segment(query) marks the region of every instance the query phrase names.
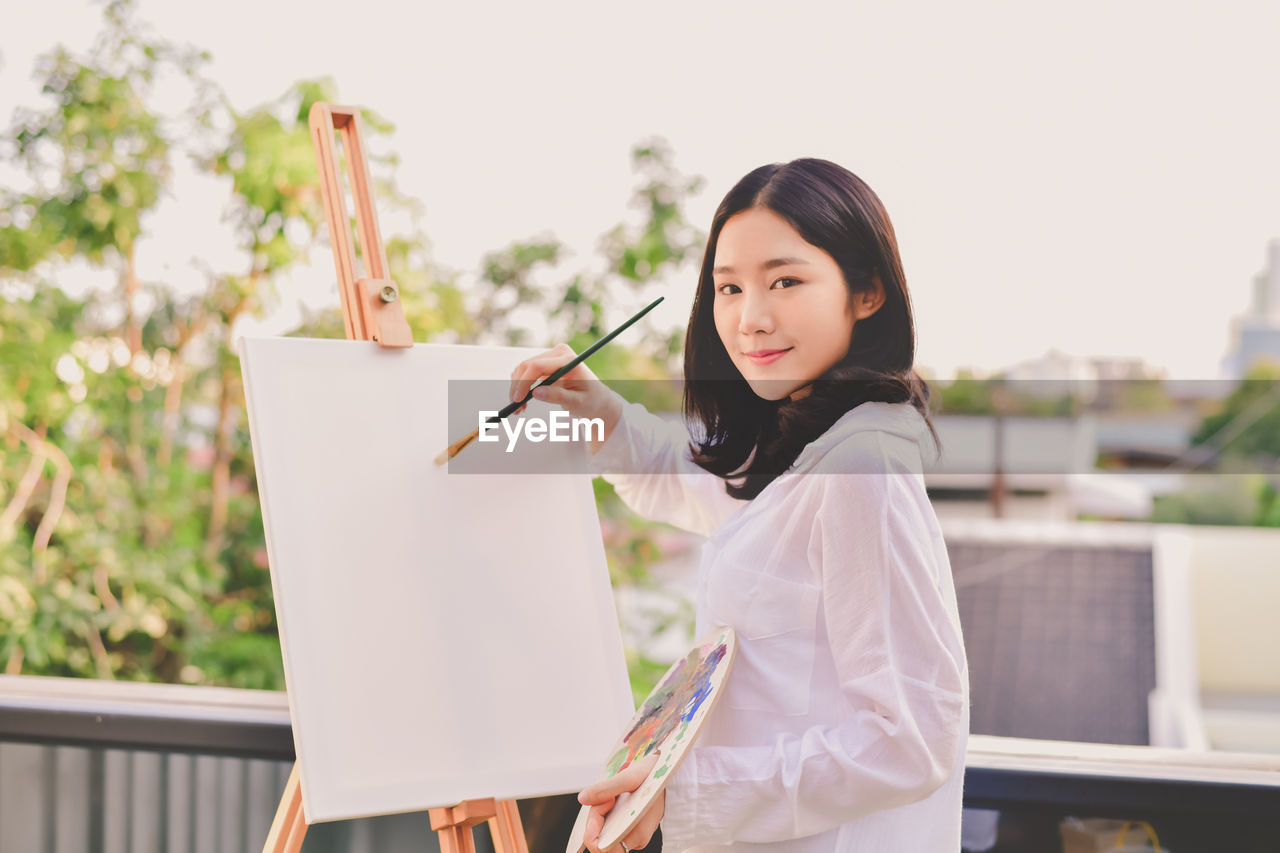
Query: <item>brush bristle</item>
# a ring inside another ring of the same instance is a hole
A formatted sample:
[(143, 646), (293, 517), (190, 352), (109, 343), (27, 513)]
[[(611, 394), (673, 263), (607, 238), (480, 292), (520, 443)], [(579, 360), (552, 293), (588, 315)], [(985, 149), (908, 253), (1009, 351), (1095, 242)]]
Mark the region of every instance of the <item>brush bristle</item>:
[(451, 445), (444, 451), (434, 459), (436, 465), (442, 465), (453, 457), (478, 436), (479, 432), (478, 428), (468, 435)]

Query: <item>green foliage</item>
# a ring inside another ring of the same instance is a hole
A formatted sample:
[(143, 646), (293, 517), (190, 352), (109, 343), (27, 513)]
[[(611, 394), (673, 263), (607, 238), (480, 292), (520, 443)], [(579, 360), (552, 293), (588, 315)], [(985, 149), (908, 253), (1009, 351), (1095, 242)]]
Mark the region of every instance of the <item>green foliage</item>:
[(1177, 493), (1156, 498), (1152, 521), (1178, 523), (1280, 527), (1280, 498), (1276, 486), (1280, 472), (1280, 377), (1280, 368), (1262, 362), (1253, 368), (1216, 410), (1203, 418), (1190, 441), (1196, 452), (1187, 455), (1202, 473), (1190, 475), (1186, 488)]
[(437, 269), (430, 257), (425, 237), (416, 234), (410, 237), (396, 236), (385, 241), (389, 274), (400, 288), (402, 307), (416, 340), (449, 342), (474, 338), (478, 333), (478, 321), (468, 311), (463, 290), (455, 274)]
[(1162, 380), (1156, 379), (1143, 379), (1141, 380), (1109, 381), (1103, 384), (1102, 393), (1103, 401), (1109, 411), (1122, 412), (1167, 413), (1176, 409), (1176, 402), (1169, 395)]
[(1213, 470), (1213, 474), (1194, 474), (1179, 493), (1156, 497), (1152, 521), (1178, 523), (1280, 527), (1280, 498), (1276, 486), (1280, 472), (1280, 380), (1280, 368), (1266, 362), (1255, 365), (1216, 411), (1205, 416), (1190, 441), (1198, 453), (1188, 454), (1200, 470)]
[[(552, 235), (539, 235), (485, 255), (477, 287), (476, 326), (463, 341), (537, 345), (564, 341), (580, 352), (648, 301), (641, 293), (696, 259), (707, 235), (689, 224), (682, 211), (686, 199), (703, 185), (702, 177), (680, 175), (671, 162), (673, 155), (665, 141), (653, 138), (634, 147), (631, 161), (639, 177), (629, 207), (640, 212), (639, 222), (621, 223), (606, 231), (598, 243), (604, 270), (561, 271), (567, 252)], [(681, 350), (682, 332), (664, 333), (657, 331), (646, 316), (628, 336), (633, 343), (611, 346), (592, 357), (591, 370), (603, 379), (622, 376), (662, 379), (673, 372), (674, 358)], [(550, 330), (537, 344), (528, 340), (529, 330), (521, 324), (521, 312), (544, 314)]]
[[(158, 77), (170, 72), (195, 79), (206, 57), (145, 38), (131, 23), (132, 4), (117, 2), (107, 6), (107, 27), (87, 57), (76, 57), (60, 47), (39, 59), (36, 73), (50, 106), (44, 110), (19, 112), (5, 141), (5, 155), (24, 168), (31, 186), (0, 195), (0, 271), (27, 271), (50, 256), (83, 257), (94, 263), (126, 263), (140, 234), (144, 216), (156, 206), (170, 174), (171, 139), (180, 127), (165, 127), (145, 103)], [(203, 97), (193, 96), (193, 107), (185, 119), (198, 120)]]
[(317, 178), (315, 157), (307, 119), (311, 104), (319, 100), (333, 101), (335, 94), (332, 80), (299, 82), (278, 101), (243, 113), (232, 111), (233, 129), (228, 143), (215, 154), (209, 165), (215, 174), (231, 176), (233, 193), (232, 218), (243, 247), (252, 256), (251, 276), (269, 275), (295, 262), (307, 244), (290, 238), (289, 228), (311, 236), (323, 221), (324, 213)]
[(1102, 379), (1095, 382), (1040, 380), (1012, 380), (1003, 375), (987, 378), (976, 378), (972, 371), (961, 368), (953, 380), (931, 380), (931, 387), (935, 393), (934, 407), (939, 413), (989, 415), (998, 412), (1011, 415), (1046, 417), (1073, 417), (1087, 411), (1162, 413), (1171, 411), (1177, 407), (1161, 379)]
[(968, 370), (960, 369), (953, 381), (946, 383), (932, 383), (931, 387), (935, 400), (933, 407), (942, 414), (961, 414), (990, 415), (997, 411), (992, 395), (993, 383), (977, 379)]
[(944, 414), (992, 415), (997, 414), (1038, 417), (1074, 417), (1085, 409), (1085, 401), (1079, 393), (1066, 388), (1059, 394), (1049, 395), (1047, 383), (1009, 380), (1002, 376), (985, 379), (975, 378), (970, 371), (961, 369), (954, 380), (946, 382), (931, 382), (934, 397), (931, 406), (934, 411)]
[(702, 188), (704, 181), (700, 176), (685, 177), (679, 174), (671, 164), (673, 153), (666, 141), (656, 137), (635, 147), (632, 153), (633, 166), (640, 173), (642, 182), (632, 201), (632, 207), (642, 210), (645, 216), (639, 229), (619, 225), (601, 239), (601, 248), (613, 271), (624, 278), (637, 283), (644, 282), (690, 260), (696, 260), (706, 243), (706, 236), (685, 219), (682, 206), (684, 199)]
[(45, 93), (52, 95), (59, 106), (45, 114), (27, 116), (14, 136), (16, 156), (32, 176), (53, 176), (34, 191), (9, 200), (10, 220), (0, 232), (0, 252), (11, 268), (27, 269), (54, 251), (66, 258), (76, 253), (98, 263), (109, 249), (127, 256), (140, 231), (140, 216), (156, 204), (169, 170), (167, 141), (159, 135), (156, 119), (148, 113), (129, 78), (107, 76), (99, 69), (77, 63), (66, 52), (57, 51), (43, 70)]
[(1252, 368), (1233, 392), (1224, 401), (1220, 410), (1204, 419), (1192, 437), (1193, 446), (1210, 445), (1215, 452), (1226, 452), (1243, 457), (1263, 456), (1273, 462), (1280, 457), (1280, 367), (1264, 361)]
[(1257, 492), (1257, 511), (1252, 521), (1253, 525), (1261, 527), (1280, 527), (1280, 493), (1275, 482), (1264, 479), (1259, 486)]
[(175, 680), (181, 675), (183, 632), (200, 630), (197, 602), (215, 588), (218, 578), (212, 567), (199, 559), (200, 536), (186, 522), (207, 498), (208, 477), (182, 463), (158, 466), (154, 454), (163, 426), (147, 412), (163, 411), (165, 359), (131, 355), (123, 338), (101, 336), (87, 319), (95, 314), (47, 284), (28, 297), (8, 295), (0, 303), (0, 352), (6, 365), (0, 396), (4, 451), (0, 459), (0, 587), (7, 591), (0, 613), (8, 629), (0, 637), (0, 657), (10, 669), (47, 674)]
[(632, 649), (628, 649), (626, 655), (627, 666), (633, 699), (636, 705), (640, 706), (662, 677), (670, 667), (670, 662), (659, 661), (648, 657)]
[(1234, 475), (1195, 475), (1182, 490), (1175, 494), (1156, 496), (1150, 522), (1157, 523), (1237, 526), (1256, 524), (1260, 516), (1259, 496), (1267, 488), (1261, 477), (1238, 474)]

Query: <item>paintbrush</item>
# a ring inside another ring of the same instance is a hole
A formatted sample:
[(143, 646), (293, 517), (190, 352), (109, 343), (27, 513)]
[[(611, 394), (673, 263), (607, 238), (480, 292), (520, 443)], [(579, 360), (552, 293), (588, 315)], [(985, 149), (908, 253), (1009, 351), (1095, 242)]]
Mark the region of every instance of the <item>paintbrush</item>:
[[(625, 322), (601, 338), (570, 361), (539, 382), (535, 383), (521, 400), (511, 402), (495, 415), (487, 419), (486, 423), (496, 423), (514, 413), (531, 399), (533, 390), (541, 386), (553, 384), (637, 321), (660, 303), (665, 297), (659, 297)], [(478, 437), (480, 428), (478, 425), (475, 430), (451, 445), (434, 459), (436, 465), (440, 465), (445, 463)]]

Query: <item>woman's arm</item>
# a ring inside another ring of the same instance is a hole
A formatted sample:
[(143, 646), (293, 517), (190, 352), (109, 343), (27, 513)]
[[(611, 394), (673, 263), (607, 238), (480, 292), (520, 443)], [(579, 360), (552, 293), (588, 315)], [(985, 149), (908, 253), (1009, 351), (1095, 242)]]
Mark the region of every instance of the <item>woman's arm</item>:
[[(604, 442), (589, 441), (589, 468), (613, 484), (624, 502), (639, 514), (706, 536), (745, 502), (733, 499), (725, 492), (724, 481), (694, 464), (688, 454), (689, 437), (681, 422), (666, 422), (638, 404), (629, 403), (594, 376), (585, 364), (580, 364), (551, 386), (540, 386), (532, 392), (536, 398), (564, 407), (574, 418), (599, 418), (604, 426)], [(522, 400), (535, 383), (574, 359), (574, 351), (564, 343), (518, 364), (511, 373), (511, 400)]]
[(589, 468), (612, 484), (622, 500), (637, 513), (645, 517), (665, 522), (707, 537), (727, 518), (745, 503), (728, 495), (723, 480), (694, 464), (689, 455), (689, 435), (682, 422), (665, 420), (650, 412), (642, 404), (625, 402), (621, 415), (608, 438), (589, 459)]
[(963, 757), (968, 672), (960, 633), (950, 617), (940, 573), (949, 567), (933, 551), (937, 526), (921, 484), (908, 473), (886, 474), (882, 455), (877, 473), (813, 475), (808, 487), (822, 490), (808, 551), (822, 581), (822, 606), (840, 688), (853, 710), (840, 724), (815, 727), (800, 734), (775, 734), (756, 745), (694, 747), (668, 785), (662, 829), (672, 851), (696, 844), (775, 841), (816, 834), (870, 814), (924, 799), (947, 780)]

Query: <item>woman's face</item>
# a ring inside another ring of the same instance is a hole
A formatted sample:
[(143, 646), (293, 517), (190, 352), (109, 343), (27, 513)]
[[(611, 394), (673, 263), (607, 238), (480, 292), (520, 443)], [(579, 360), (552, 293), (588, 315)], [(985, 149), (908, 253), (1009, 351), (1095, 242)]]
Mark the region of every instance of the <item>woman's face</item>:
[(759, 397), (770, 400), (807, 396), (812, 382), (847, 355), (854, 323), (874, 313), (885, 300), (878, 277), (872, 291), (850, 298), (842, 273), (833, 258), (823, 250), (805, 241), (785, 219), (766, 207), (753, 207), (732, 216), (721, 229), (713, 263), (714, 317), (717, 331), (734, 365)]

